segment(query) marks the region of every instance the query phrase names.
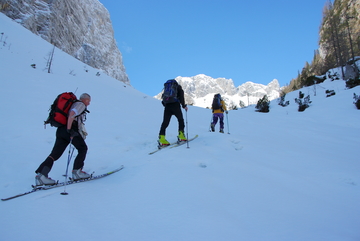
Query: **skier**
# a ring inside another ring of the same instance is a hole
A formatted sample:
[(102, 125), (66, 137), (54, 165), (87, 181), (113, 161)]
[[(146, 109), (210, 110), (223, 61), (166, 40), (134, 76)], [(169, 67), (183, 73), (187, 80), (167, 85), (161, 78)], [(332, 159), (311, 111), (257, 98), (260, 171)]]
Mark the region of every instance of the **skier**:
[(216, 125), (219, 118), (220, 122), (220, 133), (224, 133), (224, 124), (223, 119), (224, 121), (224, 114), (222, 113), (226, 112), (227, 115), (228, 113), (225, 102), (222, 99), (220, 94), (215, 94), (217, 95), (214, 95), (212, 106), (213, 120), (211, 124), (211, 131), (214, 132), (215, 130), (215, 125)]
[(166, 139), (165, 136), (166, 129), (170, 122), (172, 115), (175, 115), (178, 121), (178, 141), (186, 141), (187, 139), (184, 134), (184, 130), (185, 126), (182, 112), (181, 107), (186, 111), (189, 109), (185, 103), (184, 92), (181, 86), (177, 83), (175, 79), (172, 79), (167, 81), (164, 85), (164, 92), (162, 96), (162, 103), (165, 108), (164, 109), (163, 122), (162, 122), (159, 134), (159, 142), (160, 146), (166, 146), (170, 144)]
[(52, 185), (56, 184), (55, 180), (48, 177), (48, 173), (49, 173), (55, 161), (59, 159), (69, 144), (70, 142), (77, 149), (78, 153), (74, 161), (73, 169), (72, 174), (73, 179), (77, 180), (81, 179), (85, 179), (90, 177), (90, 175), (82, 170), (86, 156), (88, 148), (84, 140), (87, 134), (84, 125), (85, 118), (86, 112), (85, 114), (86, 107), (90, 104), (91, 98), (89, 94), (85, 93), (80, 96), (80, 101), (73, 103), (70, 109), (67, 121), (67, 125), (61, 126), (57, 128), (56, 135), (56, 139), (52, 150), (49, 156), (45, 160), (38, 168), (35, 172), (37, 174), (35, 178), (36, 186), (47, 185)]

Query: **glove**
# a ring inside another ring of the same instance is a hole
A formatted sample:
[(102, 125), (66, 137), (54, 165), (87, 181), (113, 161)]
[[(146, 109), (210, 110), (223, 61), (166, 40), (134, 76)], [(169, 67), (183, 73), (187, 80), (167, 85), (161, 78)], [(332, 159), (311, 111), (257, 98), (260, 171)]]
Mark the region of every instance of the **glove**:
[(224, 112), (227, 114), (228, 114), (228, 111)]
[(71, 139), (72, 138), (79, 135), (77, 132), (72, 129), (67, 129), (67, 131), (70, 135)]

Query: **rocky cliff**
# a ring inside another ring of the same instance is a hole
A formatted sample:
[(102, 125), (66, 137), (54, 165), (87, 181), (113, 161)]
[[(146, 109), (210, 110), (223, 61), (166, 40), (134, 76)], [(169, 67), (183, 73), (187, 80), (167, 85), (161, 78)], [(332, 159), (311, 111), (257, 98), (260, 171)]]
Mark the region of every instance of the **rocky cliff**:
[(105, 7), (97, 0), (0, 0), (0, 11), (16, 21), (34, 33), (40, 36), (60, 49), (92, 67), (103, 70), (108, 75), (125, 83), (130, 84), (122, 59), (122, 56), (115, 42), (113, 29), (109, 13)]

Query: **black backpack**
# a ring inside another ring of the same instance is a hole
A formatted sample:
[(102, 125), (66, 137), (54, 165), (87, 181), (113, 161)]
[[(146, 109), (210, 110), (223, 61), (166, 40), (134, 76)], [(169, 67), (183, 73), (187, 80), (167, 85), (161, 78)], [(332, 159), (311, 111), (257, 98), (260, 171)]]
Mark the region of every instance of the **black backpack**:
[(179, 86), (176, 80), (174, 79), (170, 79), (172, 80), (168, 80), (165, 84), (164, 82), (164, 91), (162, 95), (162, 100), (164, 104), (178, 102), (177, 95), (178, 86)]
[(221, 95), (219, 94), (215, 94), (217, 95), (214, 95), (212, 106), (213, 111), (214, 110), (223, 108), (222, 107), (221, 100)]

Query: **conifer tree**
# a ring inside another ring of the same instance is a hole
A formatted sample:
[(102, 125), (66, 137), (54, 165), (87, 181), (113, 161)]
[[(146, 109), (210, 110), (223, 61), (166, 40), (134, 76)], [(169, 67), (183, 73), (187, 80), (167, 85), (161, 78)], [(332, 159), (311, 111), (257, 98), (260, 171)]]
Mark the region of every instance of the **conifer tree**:
[(268, 113), (269, 111), (270, 106), (270, 102), (267, 95), (266, 95), (258, 101), (256, 107), (254, 108), (256, 108), (258, 112)]

